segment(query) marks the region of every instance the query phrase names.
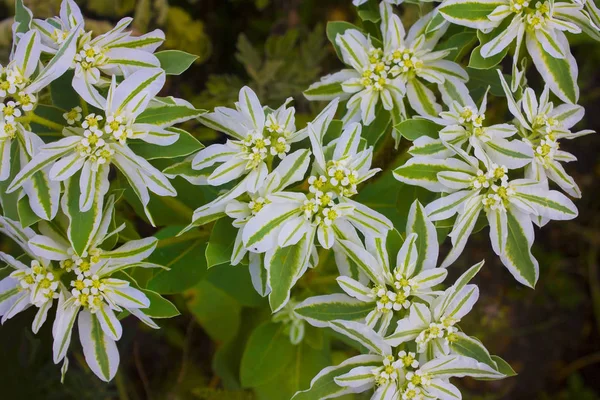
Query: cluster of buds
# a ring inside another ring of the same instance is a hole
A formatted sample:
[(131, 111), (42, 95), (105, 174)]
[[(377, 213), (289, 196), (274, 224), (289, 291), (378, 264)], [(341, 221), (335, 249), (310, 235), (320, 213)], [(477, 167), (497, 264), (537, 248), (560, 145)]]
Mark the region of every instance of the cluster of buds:
[(93, 313), (97, 312), (101, 307), (104, 298), (103, 293), (105, 289), (105, 285), (102, 279), (95, 275), (79, 273), (75, 281), (71, 281), (71, 286), (72, 288), (71, 293), (75, 299), (75, 304), (89, 309)]
[(391, 68), (390, 64), (383, 55), (383, 50), (376, 48), (371, 48), (368, 53), (369, 59), (369, 64), (362, 73), (361, 84), (367, 89), (379, 91), (383, 89), (390, 81), (389, 77)]
[(30, 294), (30, 303), (31, 303), (38, 307), (42, 307), (47, 302), (59, 297), (57, 290), (59, 285), (59, 281), (49, 269), (41, 265), (37, 260), (33, 260), (30, 267), (25, 270), (20, 269), (16, 270), (10, 274), (10, 277), (19, 280), (20, 290), (28, 290)]
[(421, 331), (415, 340), (419, 354), (426, 351), (428, 343), (433, 340), (442, 339), (448, 344), (456, 340), (456, 333), (458, 330), (454, 325), (460, 321), (458, 320), (446, 317), (442, 317), (439, 323), (432, 322), (427, 329)]

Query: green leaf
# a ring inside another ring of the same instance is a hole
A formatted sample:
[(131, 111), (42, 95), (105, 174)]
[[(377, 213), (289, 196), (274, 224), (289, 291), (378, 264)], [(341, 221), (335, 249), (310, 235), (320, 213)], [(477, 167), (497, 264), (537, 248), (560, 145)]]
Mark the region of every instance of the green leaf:
[(359, 320), (366, 317), (375, 307), (375, 303), (370, 303), (359, 301), (351, 297), (339, 294), (312, 297), (306, 300), (293, 309), (299, 315), (305, 318), (310, 322), (318, 321), (315, 325), (319, 325), (319, 322), (326, 324), (330, 321), (339, 319), (348, 321)]
[(167, 146), (162, 146), (145, 142), (140, 140), (129, 143), (129, 147), (138, 155), (148, 160), (166, 158), (170, 159), (185, 156), (204, 148), (202, 144), (188, 132), (178, 128), (171, 127), (165, 130), (178, 133), (180, 138), (174, 143)]
[(456, 340), (451, 342), (451, 350), (458, 354), (469, 357), (488, 365), (496, 370), (497, 368), (496, 364), (491, 357), (488, 351), (478, 339), (474, 337), (470, 337), (461, 332), (455, 334)]
[[(445, 58), (459, 63), (471, 50), (477, 42), (477, 36), (475, 32), (469, 31), (466, 32), (460, 32), (453, 35), (445, 41), (437, 46), (434, 50), (440, 50), (449, 49), (451, 50), (450, 54)], [(442, 16), (439, 13), (435, 16)]]
[(334, 119), (330, 123), (323, 137), (323, 143), (327, 143), (331, 141), (340, 137), (343, 129), (343, 121)]
[(299, 390), (309, 385), (311, 380), (318, 372), (331, 363), (329, 352), (315, 350), (303, 341), (302, 343), (294, 347), (292, 360), (286, 365), (281, 367), (277, 375), (265, 385), (253, 389), (258, 395), (258, 399), (263, 400), (289, 400)]
[(577, 104), (579, 97), (579, 88), (577, 82), (578, 71), (576, 62), (569, 51), (565, 58), (561, 59), (555, 58), (546, 52), (539, 41), (532, 39), (526, 40), (527, 49), (537, 70), (541, 74), (544, 81), (557, 96), (565, 102)]
[(206, 246), (205, 242), (207, 235), (200, 235), (198, 231), (193, 231), (178, 237), (174, 236), (181, 230), (177, 225), (162, 229), (155, 235), (159, 240), (157, 247), (147, 261), (162, 265), (171, 270), (157, 270), (147, 284), (147, 288), (162, 294), (170, 294), (182, 292), (198, 283), (206, 274), (207, 268), (204, 254)]
[(495, 362), (497, 366), (497, 370), (502, 373), (508, 377), (516, 376), (517, 374), (511, 366), (504, 360), (500, 357), (495, 355), (490, 356), (494, 362)]
[(269, 301), (272, 311), (275, 312), (282, 308), (288, 302), (290, 295), (290, 291), (297, 279), (297, 275), (307, 261), (308, 253), (307, 246), (307, 236), (306, 236), (296, 244), (282, 248), (277, 248), (269, 260), (265, 259), (267, 266), (269, 283), (272, 290), (269, 296)]
[(185, 293), (189, 297), (188, 304), (189, 310), (210, 337), (214, 340), (220, 342), (226, 342), (233, 338), (236, 334), (240, 326), (240, 322), (241, 306), (235, 299), (208, 281), (201, 281), (196, 285)]
[(220, 289), (238, 301), (243, 307), (257, 307), (266, 305), (266, 300), (257, 293), (252, 284), (250, 274), (248, 268), (243, 265), (234, 266), (228, 265), (222, 265), (218, 268), (214, 268), (208, 271), (206, 279), (216, 287)]
[(439, 132), (441, 129), (441, 127), (430, 120), (418, 118), (414, 118), (412, 119), (405, 120), (394, 126), (394, 128), (401, 133), (402, 136), (409, 140), (413, 141), (423, 136), (428, 136), (435, 139), (439, 138)]
[(382, 104), (378, 104), (376, 111), (376, 118), (371, 124), (367, 126), (363, 126), (362, 131), (362, 138), (366, 139), (368, 146), (375, 146), (379, 141), (386, 133), (391, 123), (391, 113), (383, 108)]
[(147, 315), (152, 318), (171, 318), (180, 315), (179, 311), (175, 305), (157, 293), (153, 291), (145, 289), (140, 289), (148, 298), (150, 301), (150, 306), (147, 308), (141, 310)]
[(35, 214), (30, 205), (27, 196), (20, 198), (17, 204), (19, 219), (23, 227), (28, 227), (42, 219)]
[(20, 193), (20, 191), (15, 191), (11, 193), (7, 193), (7, 189), (11, 182), (21, 169), (20, 161), (19, 147), (14, 140), (11, 144), (11, 171), (8, 179), (0, 182), (0, 204), (2, 207), (2, 215), (13, 220), (19, 220), (18, 204)]
[(508, 234), (505, 250), (501, 257), (504, 264), (518, 281), (532, 288), (535, 287), (539, 273), (539, 266), (537, 261), (533, 256), (531, 252), (531, 245), (524, 230), (528, 227), (523, 227), (515, 215), (511, 212), (507, 212)]
[(155, 53), (155, 55), (159, 60), (162, 68), (167, 75), (179, 75), (186, 71), (199, 57), (195, 55), (185, 52), (177, 50), (166, 50)]
[(325, 368), (311, 381), (310, 388), (301, 392), (297, 392), (292, 398), (292, 400), (311, 400), (337, 397), (343, 394), (352, 393), (348, 388), (341, 387), (335, 383), (334, 378), (347, 373), (354, 368), (361, 366), (371, 366), (375, 367), (381, 365), (381, 358), (374, 356), (358, 356), (347, 360), (336, 366)]
[(228, 218), (224, 218), (217, 221), (214, 226), (206, 249), (206, 254), (207, 266), (209, 269), (217, 265), (228, 263), (230, 262), (233, 249), (238, 229), (232, 226), (232, 221)]
[(506, 96), (503, 90), (497, 71), (494, 69), (487, 69), (489, 70), (480, 69), (466, 68), (469, 76), (469, 80), (466, 84), (470, 91), (471, 96), (476, 103), (481, 99), (489, 87), (489, 93), (497, 97), (504, 97)]
[(15, 15), (14, 20), (17, 25), (16, 30), (17, 33), (25, 33), (29, 31), (31, 22), (33, 17), (31, 11), (24, 5), (23, 0), (15, 0)]
[(160, 106), (148, 108), (137, 117), (135, 123), (156, 125), (165, 127), (184, 122), (198, 117), (206, 112), (206, 110), (195, 109), (190, 106), (182, 104), (168, 104)]
[[(100, 224), (102, 215), (102, 201), (94, 201), (91, 208), (86, 212), (81, 212), (79, 206), (80, 191), (79, 182), (81, 173), (77, 172), (73, 177), (65, 182), (65, 188), (62, 211), (66, 214), (70, 221), (67, 233), (70, 242), (75, 252), (81, 256), (88, 248)], [(96, 192), (101, 191), (97, 185)], [(102, 175), (99, 170), (98, 176)]]
[(330, 21), (327, 25), (326, 31), (327, 37), (334, 47), (337, 54), (340, 60), (343, 60), (342, 54), (340, 49), (336, 42), (336, 38), (338, 34), (343, 34), (346, 30), (351, 29), (355, 29), (362, 32), (362, 29), (348, 22), (342, 21)]
[(471, 0), (473, 1), (465, 1), (443, 5), (439, 8), (440, 13), (449, 18), (455, 23), (473, 24), (490, 22), (488, 15), (492, 13), (498, 6), (504, 5), (505, 4), (501, 1), (494, 2), (490, 1), (481, 2), (483, 1)]
[(503, 60), (511, 46), (508, 46), (497, 54), (488, 58), (484, 58), (481, 54), (480, 50), (484, 45), (506, 30), (512, 18), (506, 18), (500, 25), (488, 33), (484, 33), (478, 30), (477, 34), (480, 44), (472, 51), (468, 67), (475, 69), (481, 69), (485, 70), (490, 69), (498, 65)]
[(254, 387), (262, 385), (275, 378), (280, 372), (283, 366), (287, 365), (291, 360), (294, 355), (294, 347), (290, 342), (289, 338), (285, 330), (285, 325), (280, 323), (266, 322), (253, 331), (245, 348), (241, 363), (240, 372), (242, 387)]
[(357, 10), (359, 17), (364, 21), (368, 21), (376, 23), (381, 20), (378, 4), (377, 0), (369, 0), (369, 1), (359, 6)]
[[(67, 111), (77, 106), (80, 106), (80, 98), (76, 91), (72, 88), (72, 82), (74, 74), (74, 70), (70, 70), (50, 83), (50, 88), (52, 103), (59, 108)], [(63, 118), (62, 122), (64, 125), (65, 121)]]

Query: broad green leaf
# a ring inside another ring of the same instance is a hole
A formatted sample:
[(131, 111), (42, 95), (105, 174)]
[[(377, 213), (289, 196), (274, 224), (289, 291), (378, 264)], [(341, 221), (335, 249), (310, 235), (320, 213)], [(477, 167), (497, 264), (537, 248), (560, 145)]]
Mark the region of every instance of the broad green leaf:
[(370, 0), (365, 3), (360, 5), (357, 9), (358, 15), (363, 21), (367, 21), (375, 23), (380, 22), (381, 18), (377, 0)]
[(178, 140), (173, 144), (166, 146), (162, 146), (145, 142), (140, 140), (129, 143), (129, 147), (138, 155), (148, 160), (165, 158), (170, 159), (185, 156), (198, 151), (204, 147), (198, 140), (189, 133), (181, 129), (171, 127), (173, 128), (167, 128), (166, 130), (180, 134)]
[[(70, 242), (74, 250), (78, 255), (82, 255), (89, 247), (100, 224), (102, 216), (102, 203), (101, 199), (104, 197), (104, 193), (101, 194), (97, 193), (97, 199), (93, 203), (91, 208), (86, 212), (81, 212), (79, 206), (80, 193), (79, 182), (81, 173), (77, 172), (73, 177), (65, 182), (65, 190), (62, 201), (62, 210), (69, 219), (69, 225), (67, 233)], [(96, 187), (96, 193), (102, 190), (95, 181)], [(98, 170), (98, 176), (102, 175)]]
[(478, 339), (473, 337), (470, 337), (461, 332), (453, 334), (455, 339), (451, 343), (451, 350), (457, 354), (469, 357), (486, 364), (497, 370), (497, 366), (488, 351)]
[[(439, 44), (435, 49), (438, 50), (442, 50), (447, 49), (451, 51), (449, 55), (445, 58), (459, 63), (469, 52), (470, 52), (477, 42), (476, 32), (468, 31), (466, 32), (460, 32), (453, 35), (445, 41)], [(441, 14), (437, 14), (437, 16), (441, 16)]]
[(172, 105), (160, 105), (162, 106), (148, 108), (136, 118), (135, 123), (156, 125), (158, 126), (167, 127), (193, 119), (198, 117), (206, 112), (205, 110), (196, 109), (184, 104), (174, 104)]
[(331, 141), (340, 137), (343, 129), (343, 121), (334, 119), (330, 123), (323, 137), (323, 143), (327, 143)]
[(343, 59), (341, 51), (336, 43), (336, 39), (337, 35), (343, 34), (346, 30), (351, 29), (355, 29), (362, 32), (362, 29), (348, 22), (342, 21), (330, 21), (327, 25), (326, 31), (327, 37), (334, 47), (337, 54), (340, 60)]
[[(577, 83), (578, 71), (576, 62), (570, 52), (562, 59), (555, 58), (546, 52), (539, 41), (532, 39), (528, 37), (526, 41), (527, 49), (537, 70), (541, 74), (544, 81), (557, 96), (565, 102), (576, 104), (579, 98), (579, 87)], [(566, 43), (567, 48), (569, 43)], [(561, 39), (567, 40), (563, 37)]]
[(340, 319), (350, 321), (364, 319), (375, 307), (375, 303), (368, 303), (360, 301), (343, 294), (328, 295), (312, 297), (304, 301), (295, 307), (294, 311), (301, 316), (314, 325), (327, 325), (329, 321)]
[(272, 311), (275, 312), (282, 308), (288, 301), (290, 296), (290, 291), (298, 278), (298, 274), (303, 268), (307, 260), (308, 253), (307, 238), (306, 236), (296, 244), (282, 248), (277, 248), (274, 252), (271, 257), (265, 257), (265, 262), (268, 273), (268, 279), (272, 290), (269, 296), (269, 301)]
[(236, 334), (240, 326), (240, 320), (241, 306), (236, 300), (222, 290), (216, 287), (211, 283), (207, 281), (201, 281), (196, 285), (187, 291), (188, 303), (189, 310), (207, 333), (214, 341), (225, 342), (233, 338)]
[(175, 236), (181, 230), (177, 225), (162, 229), (155, 235), (159, 240), (157, 247), (147, 261), (162, 265), (170, 270), (155, 270), (154, 274), (147, 284), (147, 289), (163, 294), (170, 294), (182, 292), (198, 283), (206, 274), (206, 260), (204, 254), (208, 235), (197, 231), (190, 232), (179, 237)]
[[(513, 212), (507, 212), (508, 234), (505, 250), (501, 257), (504, 264), (518, 281), (530, 287), (535, 287), (539, 274), (539, 266), (537, 261), (533, 256), (531, 252), (531, 243), (525, 230), (532, 227), (523, 226), (521, 221), (517, 218)], [(531, 224), (531, 221), (525, 223)]]
[(491, 21), (488, 19), (488, 15), (492, 13), (497, 7), (506, 4), (501, 1), (489, 1), (467, 0), (459, 0), (457, 1), (450, 1), (443, 3), (439, 10), (442, 15), (449, 21), (459, 25), (463, 25), (475, 28), (481, 28), (481, 25), (489, 25)]
[(413, 141), (423, 136), (427, 136), (435, 139), (439, 138), (439, 132), (442, 127), (436, 124), (429, 120), (425, 119), (417, 118), (413, 118), (401, 122), (393, 127), (404, 137), (409, 140)]
[[(50, 84), (50, 91), (52, 99), (52, 103), (57, 107), (66, 111), (70, 111), (73, 108), (81, 105), (79, 96), (72, 86), (72, 83), (74, 72), (73, 70), (69, 70)], [(62, 123), (67, 123), (63, 118)]]
[(329, 353), (321, 350), (316, 350), (304, 341), (293, 348), (293, 357), (287, 365), (281, 367), (278, 374), (266, 384), (253, 389), (258, 396), (258, 399), (271, 400), (289, 400), (298, 391), (308, 386), (312, 378), (321, 370), (325, 367), (331, 364)]
[(439, 249), (436, 229), (432, 222), (428, 218), (424, 208), (418, 200), (413, 203), (410, 210), (406, 230), (407, 235), (413, 233), (417, 234), (416, 244), (418, 256), (415, 267), (415, 275), (423, 270), (434, 268), (436, 267)]
[(155, 56), (159, 59), (161, 67), (167, 75), (179, 75), (186, 71), (198, 58), (198, 56), (185, 52), (177, 50), (166, 50), (155, 53)]
[(289, 338), (285, 330), (285, 325), (280, 323), (266, 322), (258, 327), (253, 331), (245, 348), (240, 367), (240, 373), (242, 386), (247, 387), (254, 387), (262, 385), (275, 378), (280, 372), (283, 367), (289, 363), (294, 355), (294, 346), (290, 343)]
[(153, 291), (145, 289), (140, 289), (148, 298), (150, 301), (150, 307), (141, 310), (148, 316), (152, 318), (171, 318), (180, 315), (180, 313), (175, 305), (157, 293)]
[(238, 229), (232, 226), (232, 221), (228, 218), (224, 218), (217, 221), (214, 226), (206, 249), (206, 254), (207, 266), (209, 269), (217, 265), (226, 263), (230, 263), (232, 253)]
[(352, 393), (352, 389), (340, 386), (335, 383), (334, 378), (342, 375), (357, 367), (364, 366), (369, 366), (376, 367), (381, 365), (381, 357), (372, 355), (360, 355), (347, 360), (336, 366), (328, 367), (319, 372), (310, 383), (310, 387), (304, 391), (298, 392), (292, 397), (292, 400), (311, 400), (338, 397), (342, 395)]
[(222, 265), (208, 271), (205, 279), (216, 287), (222, 290), (240, 303), (244, 307), (260, 307), (266, 305), (266, 300), (257, 293), (252, 284), (250, 274), (246, 265)]
[(25, 33), (29, 31), (33, 16), (30, 10), (24, 5), (23, 0), (15, 0), (15, 15), (14, 20), (16, 24), (16, 33)]
[(27, 197), (23, 197), (18, 201), (17, 205), (19, 217), (20, 222), (23, 227), (28, 227), (39, 221), (41, 218), (35, 214), (30, 205)]

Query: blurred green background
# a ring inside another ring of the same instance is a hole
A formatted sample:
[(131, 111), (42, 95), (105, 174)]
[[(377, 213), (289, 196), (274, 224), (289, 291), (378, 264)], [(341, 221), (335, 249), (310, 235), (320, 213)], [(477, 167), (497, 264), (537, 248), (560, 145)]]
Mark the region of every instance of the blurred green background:
[[(108, 385), (99, 381), (86, 369), (76, 337), (73, 342), (70, 369), (64, 384), (60, 384), (60, 369), (52, 364), (50, 323), (36, 337), (30, 331), (33, 309), (19, 315), (0, 329), (0, 399), (255, 399), (277, 399), (295, 386), (303, 389), (320, 368), (343, 360), (345, 348), (334, 347), (331, 352), (314, 352), (315, 346), (328, 346), (327, 340), (316, 329), (307, 331), (312, 343), (299, 345), (294, 361), (300, 363), (302, 357), (309, 357), (308, 368), (293, 369), (287, 364), (273, 382), (255, 393), (241, 389), (237, 371), (247, 337), (257, 323), (269, 318), (265, 302), (252, 291), (247, 275), (225, 264), (207, 271), (202, 239), (185, 248), (169, 247), (157, 250), (186, 258), (176, 260), (197, 266), (195, 281), (183, 283), (184, 293), (171, 296), (182, 312), (182, 316), (159, 323), (163, 329), (153, 332), (132, 319), (126, 319), (123, 339), (118, 343), (122, 362), (116, 379)], [(451, 269), (451, 279), (482, 258), (488, 262), (477, 278), (482, 295), (474, 311), (461, 325), (464, 330), (482, 340), (493, 354), (501, 355), (520, 374), (514, 379), (489, 383), (462, 380), (463, 397), (468, 400), (512, 399), (517, 400), (587, 400), (600, 399), (600, 270), (598, 252), (600, 244), (600, 187), (593, 182), (600, 180), (600, 139), (592, 134), (564, 146), (580, 159), (568, 167), (585, 194), (577, 203), (581, 216), (574, 221), (551, 223), (541, 233), (538, 229), (534, 253), (540, 261), (541, 277), (535, 292), (517, 284), (493, 255), (485, 230), (473, 237), (462, 257)], [(303, 100), (300, 92), (322, 75), (339, 69), (340, 64), (324, 33), (327, 20), (357, 20), (357, 16), (349, 0), (78, 0), (88, 18), (88, 27), (101, 34), (122, 16), (134, 15), (134, 30), (140, 33), (156, 28), (164, 29), (168, 38), (164, 47), (183, 50), (200, 56), (196, 64), (182, 76), (169, 78), (164, 93), (188, 99), (198, 108), (210, 109), (217, 105), (231, 105), (242, 85), (250, 85), (264, 102), (274, 107), (292, 95), (297, 109), (297, 125), (302, 126), (323, 106)], [(580, 128), (598, 129), (600, 100), (600, 46), (580, 37), (573, 38), (572, 47), (580, 68), (581, 104), (588, 110)], [(12, 0), (0, 0), (0, 62), (6, 62), (10, 41)], [(185, 225), (192, 209), (203, 203), (202, 196), (190, 191), (177, 205), (179, 216), (166, 215), (164, 220)], [(25, 0), (38, 18), (56, 15), (60, 0)], [(404, 197), (413, 199), (415, 189), (397, 185), (397, 192), (389, 194), (393, 206), (402, 207)], [(216, 134), (193, 124), (185, 127), (206, 143), (217, 138)], [(135, 226), (142, 236), (156, 233), (141, 220)], [(395, 154), (381, 154), (381, 164), (393, 163)], [(303, 281), (317, 287), (320, 281), (310, 276)], [(417, 13), (417, 7), (407, 9), (405, 19)], [(0, 240), (0, 249), (7, 250), (11, 244)], [(506, 112), (500, 101), (495, 113)], [(539, 79), (532, 75), (529, 82), (539, 85)], [(132, 216), (123, 210), (124, 219)], [(135, 237), (134, 229), (125, 232)]]

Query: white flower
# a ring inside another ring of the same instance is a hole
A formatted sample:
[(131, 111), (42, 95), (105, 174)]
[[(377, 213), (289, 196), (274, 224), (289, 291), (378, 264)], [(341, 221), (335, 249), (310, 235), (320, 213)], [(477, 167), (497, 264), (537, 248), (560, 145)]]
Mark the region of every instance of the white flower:
[[(306, 234), (312, 244), (315, 234), (321, 246), (328, 249), (332, 247), (339, 232), (343, 232), (348, 237), (355, 237), (356, 228), (369, 237), (383, 237), (393, 225), (386, 217), (348, 198), (357, 193), (356, 186), (374, 175), (379, 169), (371, 169), (372, 147), (358, 152), (361, 135), (361, 125), (353, 124), (346, 128), (338, 139), (331, 143), (333, 150), (332, 160), (326, 160), (322, 142), (337, 107), (337, 101), (333, 101), (307, 128), (315, 158), (313, 177), (309, 178), (310, 189), (308, 194), (300, 193), (284, 193), (270, 198), (272, 203), (265, 206), (244, 228), (244, 245), (254, 252), (264, 252), (280, 246), (284, 247), (298, 243)], [(270, 229), (266, 237), (259, 234), (273, 219), (277, 219), (277, 226)], [(360, 211), (354, 214), (355, 209)]]
[[(427, 157), (415, 157), (395, 171), (396, 178), (407, 183), (420, 185), (424, 184), (428, 189), (449, 194), (434, 201), (425, 207), (427, 214), (432, 221), (444, 220), (458, 214), (451, 235), (453, 247), (441, 266), (446, 267), (453, 263), (462, 252), (481, 212), (484, 211), (490, 226), (490, 238), (494, 252), (499, 255), (502, 261), (519, 282), (530, 286), (534, 285), (538, 275), (538, 265), (530, 250), (534, 238), (532, 221), (541, 218), (545, 220), (570, 220), (579, 214), (573, 202), (561, 193), (549, 189), (546, 182), (540, 182), (530, 179), (510, 179), (507, 168), (488, 162), (482, 167), (475, 158), (466, 155), (465, 162), (455, 159), (439, 160)], [(437, 182), (419, 182), (407, 177), (404, 172), (432, 164), (445, 166), (436, 175)], [(526, 255), (519, 251), (519, 257), (515, 257), (516, 244), (528, 248)]]
[(48, 259), (35, 255), (30, 248), (26, 240), (34, 236), (34, 231), (29, 228), (23, 228), (20, 223), (0, 216), (0, 231), (8, 237), (14, 240), (32, 260), (29, 266), (7, 254), (0, 252), (0, 259), (15, 271), (0, 281), (0, 316), (2, 316), (2, 324), (27, 308), (32, 305), (38, 308), (32, 327), (33, 332), (37, 333), (47, 318), (47, 314), (55, 299), (59, 297), (58, 291), (59, 281)]
[(530, 163), (533, 158), (533, 152), (530, 145), (519, 139), (508, 140), (519, 131), (514, 125), (505, 123), (485, 126), (485, 114), (487, 106), (487, 97), (483, 98), (481, 106), (477, 107), (469, 94), (469, 91), (464, 83), (455, 81), (451, 83), (446, 83), (442, 88), (443, 97), (448, 104), (449, 110), (440, 113), (440, 118), (428, 117), (432, 121), (443, 126), (439, 133), (440, 140), (435, 140), (425, 136), (415, 140), (409, 152), (417, 155), (421, 149), (441, 142), (444, 146), (441, 151), (429, 155), (436, 158), (444, 159), (455, 154), (463, 155), (472, 148), (475, 157), (484, 162), (488, 160), (511, 169), (521, 168)]
[(81, 111), (82, 113), (82, 111), (81, 107), (77, 106), (78, 107), (75, 107), (69, 111), (63, 114), (63, 118), (66, 120), (69, 125), (73, 125), (77, 122), (81, 121), (82, 117)]
[[(501, 0), (487, 16), (479, 14), (477, 18), (460, 12), (464, 6), (477, 7), (480, 2), (485, 10), (489, 3), (469, 0), (447, 0), (440, 6), (440, 12), (449, 22), (474, 28), (489, 34), (492, 38), (482, 43), (480, 54), (485, 59), (504, 53), (514, 40), (517, 45), (513, 62), (513, 89), (517, 87), (519, 78), (524, 74), (518, 67), (521, 44), (524, 42), (534, 64), (552, 91), (564, 102), (577, 103), (579, 95), (577, 83), (577, 66), (571, 54), (565, 32), (577, 34), (583, 30), (598, 39), (598, 29), (583, 10), (583, 6), (574, 2), (538, 0)], [(561, 65), (560, 72), (547, 62), (548, 58), (556, 59)]]
[[(410, 307), (414, 299), (430, 302), (441, 292), (435, 292), (432, 288), (445, 280), (447, 273), (446, 269), (436, 268), (438, 253), (438, 245), (434, 225), (427, 219), (418, 221), (424, 233), (421, 248), (424, 254), (420, 258), (417, 252), (418, 240), (417, 234), (412, 231), (418, 215), (423, 215), (423, 207), (415, 201), (410, 209), (407, 226), (407, 236), (396, 257), (395, 265), (391, 265), (386, 246), (386, 240), (382, 238), (367, 238), (366, 247), (348, 240), (340, 240), (337, 246), (344, 253), (345, 257), (335, 256), (341, 275), (336, 281), (348, 296), (339, 294), (312, 297), (298, 305), (298, 312), (310, 323), (318, 327), (324, 326), (328, 321), (319, 319), (309, 314), (305, 317), (302, 310), (324, 307), (332, 303), (353, 304), (357, 301), (372, 304), (372, 311), (363, 319), (368, 326), (374, 329), (380, 334), (385, 335), (393, 318)], [(350, 265), (357, 265), (361, 273), (357, 276), (352, 276)]]
[[(40, 63), (40, 58), (43, 47), (40, 41), (40, 35), (36, 30), (32, 30), (15, 38), (16, 44), (8, 65), (0, 68), (0, 181), (7, 180), (11, 174), (11, 149), (14, 141), (20, 149), (22, 166), (36, 154), (38, 148), (43, 145), (43, 141), (18, 120), (25, 117), (32, 112), (37, 102), (36, 94), (65, 72), (69, 68), (70, 60), (75, 51), (74, 31), (61, 46), (61, 52), (57, 53), (44, 67)], [(40, 218), (47, 220), (52, 219), (58, 210), (58, 200), (61, 188), (59, 183), (50, 182), (45, 193), (41, 193), (42, 188), (30, 182), (23, 185), (23, 190), (28, 197), (31, 208)], [(39, 178), (48, 182), (48, 167), (42, 167)]]
[(78, 6), (73, 0), (63, 0), (61, 4), (60, 16), (45, 21), (37, 19), (33, 21), (32, 28), (40, 34), (45, 52), (55, 53), (74, 29), (79, 29), (77, 36), (77, 47), (75, 53), (71, 55), (68, 66), (74, 70), (73, 87), (86, 102), (98, 108), (103, 108), (101, 96), (96, 87), (103, 84), (103, 74), (107, 76), (121, 76), (128, 77), (136, 71), (160, 67), (160, 62), (152, 53), (161, 45), (165, 37), (162, 31), (156, 30), (136, 38), (124, 30), (132, 23), (132, 18), (127, 17), (122, 19), (109, 31), (96, 37), (92, 37), (92, 31), (84, 32), (84, 19)]
[[(447, 24), (440, 25), (432, 36), (426, 38), (422, 30), (434, 16), (436, 12), (431, 12), (417, 21), (407, 34), (398, 16), (394, 14), (389, 4), (382, 2), (380, 6), (382, 18), (381, 29), (384, 40), (383, 48), (374, 47), (371, 39), (355, 29), (350, 29), (337, 36), (336, 42), (340, 49), (345, 63), (353, 68), (323, 78), (321, 82), (314, 84), (304, 93), (309, 100), (322, 100), (338, 97), (349, 99), (347, 104), (348, 110), (343, 122), (348, 123), (362, 120), (365, 125), (369, 125), (375, 118), (375, 109), (380, 99), (385, 110), (394, 110), (391, 115), (406, 115), (403, 101), (405, 93), (412, 108), (421, 115), (437, 115), (441, 109), (437, 103), (433, 92), (424, 85), (423, 81), (442, 85), (446, 79), (464, 81), (468, 79), (466, 72), (456, 63), (444, 59), (450, 51), (432, 51), (447, 28)], [(332, 93), (331, 87), (336, 84), (340, 85), (340, 91)], [(329, 93), (320, 92), (326, 85), (329, 89)]]
[(178, 140), (179, 133), (165, 129), (177, 121), (170, 121), (160, 126), (135, 122), (136, 118), (147, 109), (149, 103), (163, 86), (165, 79), (164, 71), (157, 69), (145, 69), (134, 73), (117, 86), (114, 78), (110, 90), (111, 98), (104, 100), (103, 109), (105, 117), (93, 114), (86, 116), (81, 127), (67, 127), (63, 132), (67, 137), (40, 147), (40, 152), (17, 174), (8, 190), (13, 191), (28, 181), (35, 173), (48, 164), (48, 160), (56, 160), (51, 163), (49, 175), (52, 181), (65, 181), (81, 170), (80, 183), (82, 189), (79, 206), (81, 211), (88, 211), (94, 203), (100, 204), (108, 188), (108, 179), (109, 165), (114, 164), (126, 176), (145, 207), (149, 201), (149, 191), (165, 196), (176, 196), (176, 191), (164, 175), (143, 158), (137, 155), (128, 147), (127, 139), (134, 138), (158, 145), (167, 146)]
[(461, 398), (460, 391), (447, 380), (453, 377), (473, 376), (477, 378), (500, 379), (506, 376), (491, 367), (468, 357), (457, 355), (437, 357), (422, 364), (415, 359), (415, 353), (404, 351), (396, 352), (392, 346), (372, 329), (359, 323), (335, 320), (330, 322), (330, 327), (339, 333), (359, 343), (367, 349), (370, 354), (355, 356), (334, 367), (327, 367), (314, 377), (309, 391), (320, 382), (320, 378), (326, 374), (334, 377), (335, 383), (345, 389), (344, 393), (360, 393), (370, 390), (375, 391), (370, 399), (436, 399), (452, 393), (453, 398)]
[(200, 119), (206, 126), (225, 133), (232, 138), (224, 144), (214, 144), (198, 152), (192, 162), (192, 168), (199, 170), (210, 168), (217, 164), (221, 164), (208, 175), (207, 184), (218, 186), (239, 178), (243, 177), (243, 183), (248, 193), (254, 193), (263, 182), (270, 171), (269, 165), (273, 162), (274, 156), (283, 161), (291, 149), (290, 144), (297, 142), (306, 137), (306, 130), (296, 131), (295, 122), (295, 109), (288, 106), (290, 99), (275, 111), (271, 111), (265, 116), (265, 112), (256, 94), (248, 87), (240, 89), (239, 100), (235, 105), (236, 109), (217, 107), (214, 112), (203, 115)]
[(576, 160), (575, 156), (560, 149), (559, 140), (564, 139), (569, 140), (595, 132), (590, 130), (584, 130), (577, 132), (571, 132), (570, 129), (583, 118), (584, 110), (581, 106), (570, 104), (562, 104), (555, 107), (553, 103), (549, 101), (549, 87), (546, 85), (539, 99), (531, 88), (526, 88), (522, 99), (517, 103), (508, 85), (501, 76), (501, 80), (506, 95), (509, 100), (509, 109), (518, 122), (518, 128), (527, 139), (528, 145), (532, 148), (534, 156), (525, 168), (525, 177), (542, 182), (549, 178), (570, 195), (577, 198), (581, 197), (581, 193), (573, 178), (566, 171), (560, 162), (571, 162)]

